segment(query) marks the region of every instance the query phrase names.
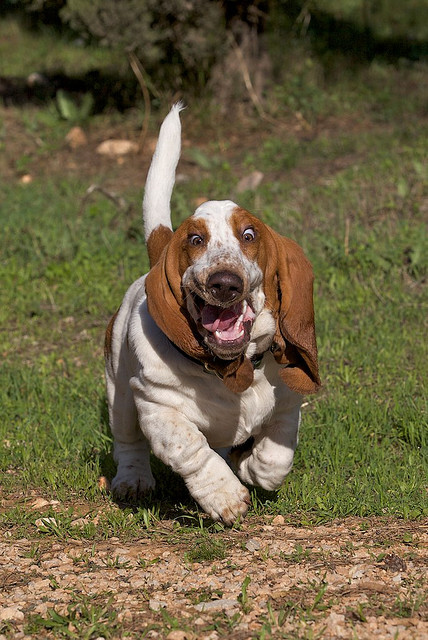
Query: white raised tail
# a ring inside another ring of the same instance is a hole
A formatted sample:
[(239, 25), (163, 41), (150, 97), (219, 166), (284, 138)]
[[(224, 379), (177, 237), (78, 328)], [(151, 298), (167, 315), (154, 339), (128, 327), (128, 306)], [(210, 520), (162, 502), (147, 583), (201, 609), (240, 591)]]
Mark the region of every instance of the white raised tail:
[(143, 215), (144, 229), (146, 242), (154, 229), (160, 225), (172, 229), (170, 205), (171, 196), (175, 181), (175, 173), (181, 150), (181, 126), (179, 114), (184, 107), (183, 103), (179, 102), (173, 106), (163, 122), (160, 131), (159, 136), (146, 181), (143, 203)]

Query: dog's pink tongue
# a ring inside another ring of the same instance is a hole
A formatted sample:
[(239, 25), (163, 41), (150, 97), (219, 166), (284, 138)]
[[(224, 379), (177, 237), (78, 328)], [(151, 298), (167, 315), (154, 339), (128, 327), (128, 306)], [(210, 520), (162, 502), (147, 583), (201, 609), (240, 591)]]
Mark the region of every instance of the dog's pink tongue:
[(230, 327), (234, 325), (238, 317), (238, 315), (233, 308), (222, 309), (211, 305), (206, 305), (202, 310), (201, 322), (204, 328), (213, 333), (216, 331), (227, 331)]

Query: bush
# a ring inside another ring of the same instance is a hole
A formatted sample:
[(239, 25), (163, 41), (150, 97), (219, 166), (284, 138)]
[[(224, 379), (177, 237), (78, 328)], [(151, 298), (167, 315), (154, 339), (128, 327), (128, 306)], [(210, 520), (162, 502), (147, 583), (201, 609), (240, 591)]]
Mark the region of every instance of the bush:
[[(54, 26), (65, 37), (87, 43), (97, 43), (121, 53), (121, 60), (126, 63), (124, 52), (134, 52), (146, 71), (146, 83), (153, 93), (208, 90), (215, 94), (217, 102), (227, 106), (233, 102), (242, 105), (249, 102), (260, 104), (272, 84), (285, 84), (300, 74), (302, 62), (315, 59), (315, 67), (304, 69), (304, 75), (317, 81), (320, 74), (328, 78), (342, 72), (342, 67), (365, 63), (379, 57), (393, 61), (402, 59), (421, 60), (427, 53), (428, 21), (428, 6), (426, 0), (277, 0), (245, 0), (239, 3), (232, 0), (3, 0), (0, 4), (0, 15), (12, 11), (21, 15), (34, 29), (47, 24)], [(125, 72), (114, 71), (135, 88), (136, 82), (128, 65)], [(309, 102), (313, 92), (309, 85)]]
[(400, 0), (340, 0), (312, 0), (308, 4), (310, 10), (317, 12), (321, 11), (337, 19), (343, 20), (363, 29), (370, 29), (374, 36), (381, 39), (400, 38), (405, 38), (416, 41), (426, 40), (428, 36), (428, 10), (427, 3), (422, 0), (408, 0), (404, 2)]
[(156, 82), (162, 84), (169, 83), (175, 90), (184, 84), (205, 84), (212, 66), (221, 55), (226, 42), (224, 21), (220, 3), (209, 0), (119, 0), (91, 0), (67, 0), (65, 7), (61, 11), (61, 17), (71, 28), (89, 40), (96, 40), (105, 46), (134, 52), (149, 73), (156, 71)]

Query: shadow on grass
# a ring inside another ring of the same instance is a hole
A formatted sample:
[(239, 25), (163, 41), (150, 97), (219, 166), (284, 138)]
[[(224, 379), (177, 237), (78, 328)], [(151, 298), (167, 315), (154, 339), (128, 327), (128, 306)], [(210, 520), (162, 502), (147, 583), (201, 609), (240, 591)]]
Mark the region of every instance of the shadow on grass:
[(59, 90), (65, 91), (74, 102), (78, 103), (86, 93), (92, 93), (93, 101), (92, 113), (101, 113), (107, 108), (114, 108), (121, 112), (135, 105), (138, 95), (138, 86), (135, 78), (128, 76), (121, 77), (118, 73), (110, 73), (98, 70), (91, 71), (73, 76), (62, 73), (54, 73), (32, 74), (27, 77), (0, 77), (0, 98), (6, 106), (21, 106), (27, 104), (43, 104), (49, 101), (54, 100)]
[[(135, 512), (141, 509), (149, 509), (163, 519), (178, 519), (183, 516), (183, 511), (195, 512), (196, 504), (190, 495), (182, 477), (174, 472), (151, 453), (150, 462), (152, 471), (156, 481), (156, 486), (154, 490), (149, 492), (137, 502), (131, 502), (121, 501), (113, 498), (114, 503), (121, 509), (130, 509)], [(112, 446), (106, 397), (104, 396), (100, 402), (100, 422), (103, 439), (107, 445), (97, 452), (99, 468), (102, 474), (110, 483), (116, 472), (116, 464), (113, 458)]]

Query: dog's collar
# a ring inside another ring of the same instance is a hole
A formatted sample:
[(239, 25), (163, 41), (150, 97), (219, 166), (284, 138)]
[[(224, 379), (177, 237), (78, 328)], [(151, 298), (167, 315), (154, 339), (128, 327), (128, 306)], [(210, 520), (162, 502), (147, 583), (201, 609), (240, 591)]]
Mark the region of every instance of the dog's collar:
[[(221, 379), (223, 378), (219, 371), (206, 362), (204, 362), (188, 354), (168, 338), (168, 340), (172, 347), (188, 360), (194, 363), (203, 368), (205, 372), (215, 375)], [(262, 363), (264, 355), (264, 351), (263, 353), (254, 355), (249, 359), (254, 369), (259, 369)]]
[[(264, 353), (260, 354), (256, 354), (249, 359), (254, 369), (259, 369), (261, 366), (264, 354)], [(207, 373), (214, 374), (221, 379), (223, 379), (223, 377), (219, 371), (212, 367), (211, 367), (209, 363), (205, 363), (199, 362), (200, 365), (203, 365), (204, 369)]]

